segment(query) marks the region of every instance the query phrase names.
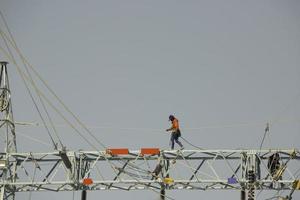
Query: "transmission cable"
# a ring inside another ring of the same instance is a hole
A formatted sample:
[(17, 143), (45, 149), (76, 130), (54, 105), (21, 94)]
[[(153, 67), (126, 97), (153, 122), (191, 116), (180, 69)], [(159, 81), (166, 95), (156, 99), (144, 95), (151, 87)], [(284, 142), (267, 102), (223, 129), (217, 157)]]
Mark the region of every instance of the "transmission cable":
[(83, 127), (84, 131), (85, 129), (89, 135), (104, 148), (107, 148), (83, 123), (81, 121), (65, 104), (58, 96), (50, 87), (46, 82), (34, 68), (21, 53), (17, 46), (13, 44), (12, 45), (18, 52), (21, 58), (24, 62), (25, 63), (29, 66), (39, 79), (46, 87), (50, 92), (58, 101), (71, 116), (73, 116), (73, 117), (81, 127)]
[[(46, 114), (48, 119), (55, 134), (60, 144), (62, 149), (64, 148), (64, 146), (61, 140), (55, 127), (51, 117), (45, 105), (45, 104), (38, 91), (38, 89), (29, 71), (27, 66), (26, 65), (26, 64), (22, 58), (22, 60), (24, 65), (31, 82), (38, 96), (41, 103)], [(22, 57), (23, 58), (23, 55)]]
[(33, 67), (33, 66), (29, 64), (27, 60), (26, 59), (26, 63), (28, 63), (28, 65), (41, 81), (47, 88), (52, 94), (59, 102), (65, 109), (68, 113), (72, 115), (77, 122), (86, 130), (88, 134), (104, 148), (106, 149), (107, 147), (91, 132), (85, 124), (81, 122), (81, 121), (66, 105), (58, 96), (50, 87), (43, 79), (39, 74)]
[[(37, 103), (36, 103), (32, 94), (27, 83), (22, 75), (22, 71), (17, 64), (16, 60), (14, 57), (13, 53), (12, 53), (6, 40), (6, 38), (9, 39), (7, 36), (5, 39), (5, 33), (0, 28), (0, 33), (7, 48), (11, 58), (10, 60), (17, 66), (17, 70), (21, 77), (25, 86), (26, 86), (27, 91), (29, 94), (39, 115), (45, 127), (55, 149), (57, 149), (57, 145), (54, 141), (53, 137), (51, 135), (50, 130), (49, 130), (45, 121), (38, 107)], [(18, 49), (17, 45), (13, 37), (8, 25), (4, 16), (1, 10), (0, 9), (0, 13), (2, 20), (3, 21), (13, 43), (16, 48), (17, 51)], [(58, 138), (60, 142), (61, 143), (60, 139)]]
[[(54, 141), (53, 137), (52, 137), (50, 132), (44, 119), (33, 96), (31, 92), (27, 83), (26, 82), (24, 77), (23, 76), (21, 69), (18, 67), (17, 68), (17, 70), (22, 79), (27, 91), (28, 92), (33, 103), (46, 129), (49, 136), (54, 147), (54, 149), (57, 149), (57, 146), (55, 142)], [(17, 67), (18, 66), (16, 62), (15, 57), (14, 59), (13, 54), (11, 54), (10, 59)], [(4, 39), (5, 44), (8, 49), (9, 49), (9, 47), (5, 39), (6, 38), (2, 38)], [(2, 30), (0, 30), (0, 33), (2, 37), (3, 37), (3, 34)], [(11, 51), (8, 52), (11, 53)], [(1, 10), (0, 12), (1, 14)], [(2, 17), (2, 14), (1, 15)]]
[[(76, 133), (80, 135), (87, 143), (97, 151), (98, 151), (98, 148), (92, 144), (89, 140), (87, 140), (83, 134), (70, 122), (66, 118), (47, 98), (42, 92), (38, 90), (38, 91), (40, 94), (53, 109), (59, 114), (70, 127), (74, 129)], [(116, 168), (114, 164), (109, 160), (108, 161), (107, 155), (103, 155), (105, 159), (111, 166), (111, 167), (116, 174), (117, 174)], [(26, 75), (23, 74), (21, 70), (21, 74), (23, 75), (22, 78), (27, 78)], [(7, 57), (11, 60), (10, 56), (7, 55)], [(0, 47), (4, 52), (6, 51), (4, 49)], [(16, 65), (17, 67), (17, 63), (14, 62)]]
[[(34, 88), (37, 91), (37, 87), (31, 75), (20, 50), (18, 47), (16, 42), (13, 37), (5, 19), (1, 11), (0, 11), (2, 19), (10, 36), (11, 40), (5, 35), (4, 31), (0, 30), (1, 32), (1, 34), (13, 61), (16, 65), (16, 61), (6, 41), (7, 38), (11, 43), (14, 48), (15, 46), (15, 49), (20, 57), (22, 61), (26, 71), (29, 77), (31, 84)], [(52, 120), (46, 107), (43, 101), (38, 92), (37, 92), (36, 92), (44, 110), (52, 128), (62, 148), (63, 148), (63, 145), (61, 140), (54, 125)], [(45, 121), (45, 126), (48, 132), (50, 132), (50, 131), (47, 126)], [(54, 149), (57, 149), (57, 145), (56, 143), (56, 148)], [(19, 68), (17, 65), (16, 66)], [(22, 79), (24, 80), (23, 77)], [(6, 39), (5, 38), (6, 36)], [(44, 123), (44, 120), (43, 121)]]
[[(37, 91), (41, 97), (42, 96), (51, 107), (61, 116), (63, 120), (85, 140), (88, 144), (96, 150), (98, 150), (91, 142), (87, 140), (73, 124), (68, 120), (66, 118), (46, 97), (40, 90), (37, 90)], [(44, 127), (45, 126), (48, 133), (53, 143), (55, 144), (53, 139), (48, 128), (47, 124), (44, 122), (43, 117), (40, 116), (43, 122)], [(18, 67), (19, 74), (21, 75), (22, 79), (24, 79), (29, 78), (21, 71), (19, 71), (21, 69)], [(13, 61), (16, 66), (18, 66), (17, 63), (16, 63)], [(1, 50), (4, 50), (2, 49), (4, 48), (0, 47)], [(34, 101), (33, 101), (34, 103), (36, 102)], [(29, 92), (31, 95), (30, 91)], [(38, 108), (37, 109), (39, 112)], [(11, 58), (10, 60), (12, 60)]]
[(259, 150), (261, 150), (266, 136), (266, 134), (270, 132), (269, 125), (269, 123), (267, 123), (266, 126), (264, 133), (263, 139), (262, 139)]
[(23, 133), (17, 132), (17, 134), (23, 137), (28, 139), (39, 143), (47, 146), (52, 146), (50, 145), (48, 144), (50, 143), (47, 143), (41, 140), (39, 140), (30, 136), (28, 136), (28, 135)]
[[(25, 78), (29, 79), (22, 71), (16, 62), (16, 61), (11, 55), (10, 58), (17, 67), (18, 71), (22, 78), (24, 83), (25, 83), (27, 90), (28, 90), (39, 113), (45, 127), (46, 127), (47, 131), (50, 135), (50, 136), (52, 135), (51, 134), (45, 121), (41, 115), (41, 114), (36, 104), (30, 91), (28, 86), (27, 85), (25, 81)], [(71, 123), (62, 115), (61, 114), (58, 109), (56, 109), (54, 105), (53, 107), (53, 103), (52, 105), (49, 100), (46, 99), (45, 95), (42, 95), (52, 107), (52, 108), (55, 108), (55, 109), (67, 123), (68, 124), (70, 125)], [(96, 151), (98, 149), (88, 141), (86, 139), (73, 125), (70, 126), (74, 129), (76, 129), (75, 131), (81, 135), (84, 140), (88, 142)], [(28, 63), (24, 56), (20, 55), (20, 56), (24, 62)], [(41, 91), (36, 88), (35, 88), (39, 96), (42, 94)], [(12, 45), (15, 49), (17, 49), (16, 45), (12, 44), (12, 41), (8, 40)], [(51, 137), (51, 138), (52, 142), (56, 145), (54, 142), (53, 138)], [(3, 30), (2, 32), (0, 28), (1, 33), (3, 38)], [(19, 54), (21, 54), (20, 50), (17, 50)], [(59, 136), (57, 134), (59, 141)], [(60, 141), (61, 145), (62, 145), (61, 141)], [(1, 49), (3, 50), (2, 47)], [(96, 140), (99, 142), (97, 139)], [(57, 149), (56, 147), (55, 149)], [(5, 41), (6, 43), (6, 40)], [(25, 66), (25, 63), (24, 64)]]

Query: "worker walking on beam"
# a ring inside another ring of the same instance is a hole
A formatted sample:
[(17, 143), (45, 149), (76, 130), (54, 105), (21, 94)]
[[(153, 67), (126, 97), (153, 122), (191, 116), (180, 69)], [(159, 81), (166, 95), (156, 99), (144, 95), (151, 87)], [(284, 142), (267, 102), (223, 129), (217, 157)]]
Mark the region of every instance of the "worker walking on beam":
[(182, 150), (183, 148), (183, 147), (182, 143), (178, 140), (179, 138), (180, 136), (181, 138), (181, 133), (179, 127), (179, 123), (178, 119), (175, 118), (174, 115), (170, 115), (169, 117), (169, 121), (171, 121), (172, 125), (169, 129), (166, 129), (167, 133), (169, 131), (171, 131), (171, 139), (170, 137), (171, 143), (171, 148), (173, 151), (174, 147), (175, 141), (181, 148)]

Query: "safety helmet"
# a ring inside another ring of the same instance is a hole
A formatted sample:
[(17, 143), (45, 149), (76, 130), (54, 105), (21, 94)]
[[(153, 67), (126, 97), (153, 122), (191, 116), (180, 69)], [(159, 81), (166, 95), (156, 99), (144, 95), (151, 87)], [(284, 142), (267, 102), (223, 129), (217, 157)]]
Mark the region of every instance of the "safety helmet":
[(173, 121), (175, 119), (174, 115), (169, 115), (169, 121)]

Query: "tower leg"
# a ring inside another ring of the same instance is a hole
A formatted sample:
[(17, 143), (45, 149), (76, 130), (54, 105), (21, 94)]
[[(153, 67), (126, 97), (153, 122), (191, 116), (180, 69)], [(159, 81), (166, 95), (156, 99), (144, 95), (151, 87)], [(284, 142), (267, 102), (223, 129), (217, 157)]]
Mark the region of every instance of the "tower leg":
[(0, 192), (0, 200), (4, 200), (4, 186), (2, 186)]
[(160, 198), (161, 200), (165, 200), (165, 187), (166, 186), (162, 185), (160, 193)]
[(246, 193), (244, 189), (242, 189), (241, 192), (241, 200), (246, 200)]
[(81, 200), (86, 200), (87, 194), (86, 190), (83, 190), (82, 193)]

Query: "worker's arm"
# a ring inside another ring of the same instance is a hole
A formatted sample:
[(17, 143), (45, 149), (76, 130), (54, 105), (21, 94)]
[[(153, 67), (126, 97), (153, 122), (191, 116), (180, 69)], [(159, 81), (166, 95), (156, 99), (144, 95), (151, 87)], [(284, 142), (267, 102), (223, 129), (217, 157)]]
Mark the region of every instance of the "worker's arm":
[(172, 126), (168, 129), (165, 130), (167, 131), (174, 131), (180, 128), (179, 127), (178, 121), (174, 121), (172, 124)]
[(172, 125), (170, 129), (169, 127), (166, 131), (175, 131), (179, 129), (179, 124), (177, 119), (175, 119), (172, 121)]
[(172, 127), (165, 130), (168, 131), (174, 130), (174, 128)]

